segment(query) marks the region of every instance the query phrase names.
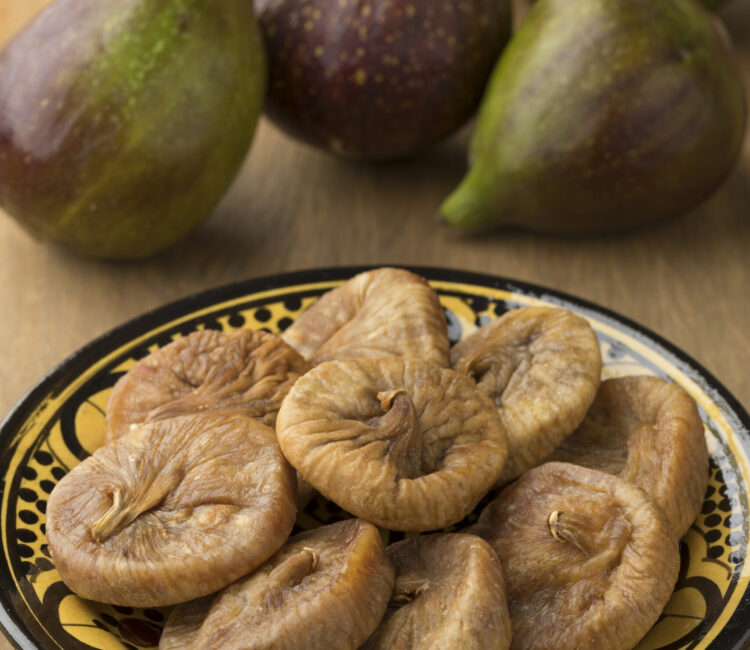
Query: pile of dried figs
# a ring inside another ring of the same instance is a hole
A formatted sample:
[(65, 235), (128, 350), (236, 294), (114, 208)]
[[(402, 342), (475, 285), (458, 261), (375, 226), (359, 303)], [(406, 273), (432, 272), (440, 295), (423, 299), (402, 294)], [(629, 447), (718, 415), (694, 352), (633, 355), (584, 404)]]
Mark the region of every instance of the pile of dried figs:
[[(403, 269), (384, 268), (360, 274), (322, 296), (280, 336), (247, 330), (194, 332), (141, 359), (115, 386), (107, 408), (107, 443), (62, 479), (49, 498), (47, 529), (50, 552), (65, 583), (81, 597), (124, 606), (176, 606), (163, 631), (160, 648), (631, 648), (649, 631), (672, 593), (679, 569), (678, 541), (698, 514), (707, 482), (707, 454), (703, 426), (694, 401), (678, 386), (652, 376), (601, 380), (599, 342), (587, 321), (565, 309), (539, 306), (513, 309), (450, 348), (445, 317), (437, 296), (425, 280)], [(316, 491), (354, 517), (292, 535), (297, 508)], [(406, 539), (384, 546), (385, 531), (407, 531)], [(487, 504), (470, 525), (464, 520), (488, 494)]]

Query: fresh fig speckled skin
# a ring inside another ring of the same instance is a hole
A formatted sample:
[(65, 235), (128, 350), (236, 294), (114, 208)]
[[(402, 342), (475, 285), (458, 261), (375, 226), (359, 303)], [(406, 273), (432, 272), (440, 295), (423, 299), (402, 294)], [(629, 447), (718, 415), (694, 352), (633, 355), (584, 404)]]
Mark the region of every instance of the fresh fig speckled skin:
[(270, 65), (270, 82), (266, 113), (280, 127), (294, 137), (344, 157), (362, 159), (385, 159), (402, 157), (421, 150), (460, 127), (475, 110), (493, 66), (511, 33), (510, 4), (507, 0), (473, 0), (436, 2), (429, 0), (258, 0), (255, 5), (266, 38)]
[(717, 18), (693, 0), (538, 0), (500, 59), (486, 90), (472, 141), (469, 173), (440, 209), (444, 219), (454, 227), (475, 229), (506, 224), (546, 232), (602, 232), (623, 230), (679, 214), (704, 200), (727, 175), (739, 155), (746, 123), (745, 94), (726, 30)]
[(41, 239), (51, 240), (83, 254), (99, 258), (128, 259), (147, 257), (179, 239), (210, 214), (235, 176), (250, 145), (265, 94), (267, 69), (263, 43), (251, 2), (244, 0), (220, 0), (209, 3), (189, 0), (56, 0), (10, 42), (0, 58), (0, 206), (26, 229)]

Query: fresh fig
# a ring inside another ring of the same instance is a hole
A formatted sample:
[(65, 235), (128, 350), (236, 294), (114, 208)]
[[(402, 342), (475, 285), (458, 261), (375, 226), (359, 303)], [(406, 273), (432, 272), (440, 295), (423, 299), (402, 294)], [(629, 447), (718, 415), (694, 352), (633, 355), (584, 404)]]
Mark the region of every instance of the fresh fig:
[(251, 2), (244, 0), (219, 0), (210, 3), (194, 0), (56, 0), (10, 43), (0, 57), (0, 205), (31, 233), (91, 256), (120, 259), (146, 257), (180, 238), (207, 216), (227, 189), (248, 150), (264, 97), (266, 80), (265, 52)]
[(733, 59), (728, 35), (719, 20), (692, 0), (541, 0), (535, 3), (499, 62), (488, 85), (471, 146), (471, 169), (459, 186), (440, 208), (447, 223), (461, 228), (514, 225), (540, 231), (573, 232), (601, 232), (627, 229), (686, 211), (708, 196), (728, 173), (739, 154), (746, 122), (746, 103), (740, 75)]
[(510, 0), (409, 0), (256, 0), (257, 13), (267, 41), (270, 67), (269, 95), (266, 110), (269, 118), (292, 136), (345, 157), (365, 159), (398, 158), (420, 150), (460, 127), (475, 111), (492, 68), (510, 35)]

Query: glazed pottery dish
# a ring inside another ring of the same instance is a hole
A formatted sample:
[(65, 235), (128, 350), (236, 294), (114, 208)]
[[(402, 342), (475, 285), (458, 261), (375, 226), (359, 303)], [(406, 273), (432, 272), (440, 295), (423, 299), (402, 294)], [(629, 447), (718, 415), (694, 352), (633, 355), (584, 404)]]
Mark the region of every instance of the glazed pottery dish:
[[(87, 345), (43, 378), (4, 419), (0, 432), (0, 479), (2, 551), (0, 558), (0, 622), (6, 635), (20, 648), (59, 649), (128, 649), (156, 647), (173, 606), (141, 607), (106, 604), (78, 597), (62, 580), (48, 549), (46, 511), (50, 494), (61, 479), (106, 442), (105, 410), (115, 383), (144, 357), (193, 332), (207, 330), (231, 331), (245, 329), (281, 334), (318, 298), (366, 268), (331, 268), (297, 272), (251, 280), (194, 295), (155, 310), (121, 326)], [(695, 400), (704, 429), (709, 458), (708, 485), (700, 513), (679, 542), (679, 573), (674, 591), (660, 617), (636, 647), (642, 650), (691, 648), (740, 649), (745, 643), (750, 612), (750, 569), (745, 565), (750, 539), (750, 514), (747, 485), (750, 480), (750, 418), (743, 408), (712, 375), (671, 344), (628, 319), (603, 308), (556, 291), (496, 277), (436, 268), (411, 268), (436, 291), (448, 325), (450, 345), (466, 339), (478, 329), (517, 307), (562, 307), (583, 318), (592, 328), (601, 351), (601, 379), (638, 375), (653, 375), (678, 385)], [(292, 535), (350, 517), (318, 493), (300, 508)], [(446, 531), (463, 530), (475, 524), (488, 499), (483, 499), (463, 520)], [(387, 545), (414, 535), (408, 532), (385, 532)]]

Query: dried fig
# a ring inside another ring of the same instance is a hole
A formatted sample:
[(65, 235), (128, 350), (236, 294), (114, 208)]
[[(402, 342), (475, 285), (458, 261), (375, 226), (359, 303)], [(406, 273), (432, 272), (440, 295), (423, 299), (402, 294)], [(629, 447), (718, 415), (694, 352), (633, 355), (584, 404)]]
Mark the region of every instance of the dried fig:
[(269, 560), (250, 575), (229, 586), (213, 598), (177, 606), (167, 621), (159, 648), (270, 650), (324, 649), (333, 648), (344, 650), (357, 648), (372, 633), (385, 612), (393, 588), (394, 570), (385, 553), (379, 531), (371, 524), (362, 520), (352, 519), (304, 532), (294, 537)]
[(178, 605), (171, 613), (161, 635), (158, 646), (159, 650), (188, 650), (198, 635), (208, 612), (215, 598), (215, 593)]
[(566, 463), (550, 462), (531, 470), (507, 488), (485, 508), (472, 532), (485, 537), (496, 551), (504, 569), (513, 633), (512, 647), (526, 650), (556, 648), (605, 648), (612, 650), (633, 648), (654, 623), (670, 597), (678, 576), (679, 558), (677, 539), (665, 515), (647, 494), (629, 482), (607, 473)]
[(708, 456), (703, 426), (694, 400), (680, 387), (656, 377), (646, 376), (633, 376), (606, 380), (601, 385), (590, 409), (580, 426), (553, 454), (551, 459), (574, 463), (614, 474), (639, 486), (651, 496), (666, 514), (678, 537), (686, 533), (701, 509), (708, 481)]
[(474, 378), (480, 388), (494, 400), (505, 426), (508, 437), (508, 460), (498, 483), (503, 484), (519, 476), (548, 456), (580, 423), (593, 400), (600, 381), (601, 357), (596, 336), (587, 321), (565, 309), (549, 307), (526, 307), (513, 310), (480, 328), (472, 335), (455, 345), (452, 351), (452, 364), (455, 369)]
[(397, 648), (401, 649), (462, 650), (502, 650), (510, 647), (511, 631), (502, 567), (495, 553), (486, 541), (473, 535), (457, 534), (435, 534), (410, 538), (389, 546), (386, 551), (396, 570), (396, 581), (389, 608), (382, 622), (363, 648), (369, 650)]
[(423, 278), (405, 270), (393, 268), (382, 268), (358, 274), (342, 285), (328, 292), (304, 312), (283, 334), (283, 339), (315, 364), (330, 360), (365, 357), (400, 356), (417, 357), (444, 367), (449, 367), (449, 341), (445, 316), (436, 293)]
[(281, 454), (273, 430), (253, 419), (235, 413), (207, 412), (145, 423), (101, 448), (66, 475), (51, 493), (47, 511), (47, 533), (50, 552), (64, 582), (81, 597), (125, 606), (152, 607), (182, 602), (214, 592), (259, 566), (285, 542), (294, 524), (296, 512), (296, 485), (293, 471)]
[(309, 365), (298, 353), (276, 336), (260, 331), (240, 330), (229, 332), (202, 330), (177, 340), (145, 357), (117, 382), (108, 401), (106, 419), (107, 439), (112, 440), (126, 433), (132, 424), (205, 410), (242, 409), (246, 415), (256, 418), (273, 428), (278, 407), (291, 386), (299, 376), (308, 370)]
[(284, 454), (308, 483), (343, 509), (389, 529), (416, 531), (436, 529), (453, 524), (468, 514), (498, 478), (506, 458), (505, 430), (493, 404), (468, 377), (417, 359), (387, 357), (376, 359), (356, 359), (327, 362), (318, 366), (297, 381), (282, 404), (277, 421), (277, 435)]

